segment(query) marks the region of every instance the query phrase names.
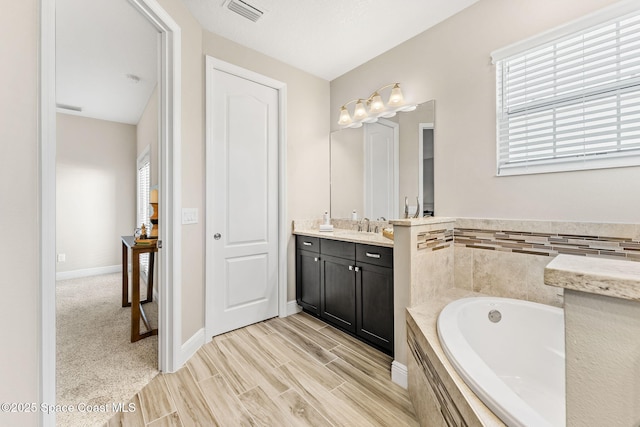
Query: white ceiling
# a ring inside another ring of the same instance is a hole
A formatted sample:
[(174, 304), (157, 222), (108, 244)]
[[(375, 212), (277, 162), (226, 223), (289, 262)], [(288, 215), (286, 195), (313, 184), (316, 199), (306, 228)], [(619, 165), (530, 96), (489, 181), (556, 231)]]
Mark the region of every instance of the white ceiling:
[[(255, 23), (227, 9), (225, 0), (182, 0), (205, 29), (327, 80), (332, 80), (416, 35), (479, 0), (243, 0), (267, 12)], [(82, 113), (58, 109), (62, 112), (124, 123), (137, 124), (157, 81), (157, 30), (125, 0), (56, 0), (56, 79), (57, 103), (82, 108)], [(136, 83), (126, 75), (137, 75), (141, 80)]]
[(205, 29), (327, 80), (332, 80), (388, 50), (415, 36), (479, 0), (242, 0), (268, 11), (255, 23), (227, 9), (225, 0), (182, 0)]
[[(157, 50), (158, 31), (125, 0), (56, 0), (56, 103), (83, 108), (80, 113), (58, 108), (60, 112), (131, 124), (137, 124), (157, 81)], [(141, 78), (137, 83), (126, 76), (130, 74)]]

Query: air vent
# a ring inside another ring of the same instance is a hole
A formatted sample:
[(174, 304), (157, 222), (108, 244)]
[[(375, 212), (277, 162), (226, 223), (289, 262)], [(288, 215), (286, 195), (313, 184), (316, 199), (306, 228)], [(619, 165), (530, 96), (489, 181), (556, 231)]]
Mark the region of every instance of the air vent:
[(227, 8), (236, 13), (254, 22), (261, 18), (264, 13), (264, 11), (249, 3), (242, 0), (230, 0), (227, 4)]

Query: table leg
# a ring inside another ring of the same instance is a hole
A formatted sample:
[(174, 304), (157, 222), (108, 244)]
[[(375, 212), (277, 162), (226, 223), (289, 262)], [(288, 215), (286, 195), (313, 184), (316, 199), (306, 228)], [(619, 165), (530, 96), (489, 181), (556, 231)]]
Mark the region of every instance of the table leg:
[(124, 242), (122, 244), (122, 307), (127, 307), (131, 304), (128, 301), (128, 248)]
[(132, 262), (133, 266), (132, 277), (132, 287), (131, 310), (131, 342), (137, 342), (140, 338), (139, 328), (140, 326), (140, 286), (139, 282), (140, 278), (139, 273), (140, 262), (139, 261), (140, 253), (136, 251), (132, 251)]
[(147, 276), (147, 297), (142, 303), (147, 303), (153, 301), (153, 291), (154, 269), (154, 264), (155, 252), (149, 252), (149, 268)]

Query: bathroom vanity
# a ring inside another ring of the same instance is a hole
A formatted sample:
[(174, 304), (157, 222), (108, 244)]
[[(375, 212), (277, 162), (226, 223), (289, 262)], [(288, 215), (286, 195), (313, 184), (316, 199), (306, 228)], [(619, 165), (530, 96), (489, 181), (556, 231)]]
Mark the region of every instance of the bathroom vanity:
[(393, 262), (393, 242), (378, 234), (370, 233), (359, 233), (346, 230), (342, 233), (333, 231), (330, 237), (325, 237), (319, 232), (296, 233), (296, 298), (299, 305), (307, 312), (381, 350), (393, 356), (394, 345)]

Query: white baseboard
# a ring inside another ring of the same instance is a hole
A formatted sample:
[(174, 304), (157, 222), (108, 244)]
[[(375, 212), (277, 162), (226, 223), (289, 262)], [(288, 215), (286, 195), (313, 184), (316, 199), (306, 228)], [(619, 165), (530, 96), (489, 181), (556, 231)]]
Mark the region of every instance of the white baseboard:
[(408, 388), (408, 371), (406, 366), (394, 360), (391, 367), (391, 378), (393, 382), (397, 384), (406, 389)]
[[(181, 346), (178, 366), (183, 366), (196, 352), (199, 348), (207, 342), (206, 337), (205, 328), (201, 328)], [(295, 300), (287, 302), (287, 311), (284, 317), (295, 314), (302, 311)]]
[(298, 313), (302, 311), (302, 308), (297, 304), (296, 300), (294, 300), (287, 302), (286, 311), (286, 313), (282, 316), (279, 317), (285, 317)]
[(179, 362), (178, 366), (183, 366), (197, 351), (201, 346), (205, 344), (205, 328), (201, 328), (181, 346), (180, 351), (179, 358)]
[(122, 271), (122, 266), (120, 264), (109, 266), (84, 269), (62, 272), (56, 272), (56, 280), (64, 280), (100, 275), (105, 274), (118, 273)]

